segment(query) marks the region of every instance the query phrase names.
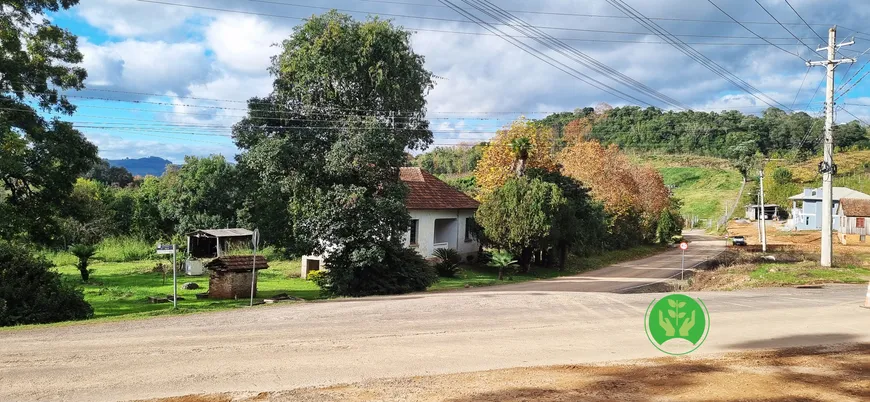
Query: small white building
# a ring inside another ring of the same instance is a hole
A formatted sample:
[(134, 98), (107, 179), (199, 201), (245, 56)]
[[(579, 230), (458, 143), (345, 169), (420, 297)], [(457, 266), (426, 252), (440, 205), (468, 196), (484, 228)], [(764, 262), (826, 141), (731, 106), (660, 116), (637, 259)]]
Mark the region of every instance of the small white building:
[[(402, 167), (400, 171), (400, 179), (410, 188), (405, 204), (411, 217), (411, 228), (404, 236), (404, 246), (418, 250), (419, 254), (425, 258), (430, 257), (437, 248), (448, 248), (456, 250), (464, 257), (476, 253), (479, 249), (479, 243), (474, 237), (471, 230), (475, 213), (479, 205), (476, 200), (450, 186), (428, 172), (416, 167)], [(323, 256), (302, 256), (301, 278), (306, 278), (309, 271), (323, 269)]]

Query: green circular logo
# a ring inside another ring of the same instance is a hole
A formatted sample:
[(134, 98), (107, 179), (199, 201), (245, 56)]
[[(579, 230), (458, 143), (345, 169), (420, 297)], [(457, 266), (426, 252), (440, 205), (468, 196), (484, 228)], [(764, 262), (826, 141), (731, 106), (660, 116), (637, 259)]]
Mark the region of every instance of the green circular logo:
[(650, 304), (645, 315), (645, 328), (648, 339), (656, 348), (665, 353), (673, 355), (684, 355), (696, 350), (705, 340), (709, 331), (710, 323), (709, 314), (703, 302), (699, 299), (694, 299), (688, 296), (680, 294), (672, 294), (660, 299), (654, 299)]

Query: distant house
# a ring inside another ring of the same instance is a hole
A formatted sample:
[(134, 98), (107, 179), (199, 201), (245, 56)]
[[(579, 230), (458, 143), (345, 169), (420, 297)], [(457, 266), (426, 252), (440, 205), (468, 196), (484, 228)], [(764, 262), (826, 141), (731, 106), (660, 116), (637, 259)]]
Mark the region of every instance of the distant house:
[[(807, 188), (800, 194), (795, 195), (788, 198), (793, 201), (792, 210), (792, 218), (794, 223), (794, 227), (798, 230), (821, 230), (822, 226), (822, 188), (811, 189)], [(833, 203), (832, 214), (835, 216), (832, 223), (834, 231), (839, 230), (840, 224), (840, 219), (836, 217), (841, 199), (849, 198), (852, 199), (870, 199), (870, 195), (844, 187), (833, 187)]]
[[(479, 243), (472, 234), (474, 215), (479, 205), (477, 201), (452, 187), (426, 171), (415, 167), (402, 167), (400, 171), (400, 179), (409, 189), (405, 204), (411, 217), (410, 228), (403, 237), (404, 246), (415, 249), (423, 257), (430, 257), (437, 248), (447, 248), (457, 250), (463, 257), (478, 252)], [(304, 256), (302, 260), (302, 278), (306, 277), (308, 272), (321, 269), (323, 265), (323, 256)]]
[(779, 214), (779, 205), (775, 204), (765, 204), (762, 208), (762, 206), (756, 204), (746, 205), (746, 219), (753, 221), (761, 219), (763, 210), (765, 220), (772, 220), (776, 219)]
[(868, 224), (870, 224), (870, 199), (844, 198), (840, 200), (840, 207), (836, 217), (839, 218), (839, 232), (843, 234), (854, 234), (864, 236), (868, 235)]

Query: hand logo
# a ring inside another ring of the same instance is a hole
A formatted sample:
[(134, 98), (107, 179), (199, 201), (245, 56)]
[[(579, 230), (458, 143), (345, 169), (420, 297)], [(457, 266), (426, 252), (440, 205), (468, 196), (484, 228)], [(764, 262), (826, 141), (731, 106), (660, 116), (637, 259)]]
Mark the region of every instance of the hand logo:
[[(674, 354), (684, 354), (689, 352), (677, 353), (663, 349), (663, 344), (668, 341), (679, 338), (688, 341), (696, 348), (703, 342), (709, 330), (709, 318), (705, 307), (701, 301), (684, 295), (672, 294), (658, 300), (653, 300), (646, 312), (646, 327), (648, 337), (653, 344), (665, 353)], [(683, 343), (684, 349), (687, 344)]]

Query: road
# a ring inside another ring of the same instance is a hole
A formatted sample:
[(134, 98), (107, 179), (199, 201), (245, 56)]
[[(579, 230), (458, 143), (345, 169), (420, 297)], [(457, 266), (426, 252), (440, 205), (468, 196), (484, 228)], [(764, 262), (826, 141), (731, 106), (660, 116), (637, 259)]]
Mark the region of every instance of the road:
[[(611, 292), (620, 293), (680, 276), (683, 252), (676, 248), (646, 258), (617, 264), (578, 275), (561, 277), (547, 280), (527, 282), (470, 290), (490, 292), (495, 291), (530, 291)], [(685, 254), (685, 268), (689, 269), (715, 257), (725, 249), (725, 241), (705, 234), (701, 231), (693, 230), (683, 234), (689, 242), (689, 247)]]
[[(647, 340), (642, 323), (646, 306), (661, 294), (630, 294), (496, 290), (489, 292), (442, 293), (257, 307), (210, 313), (139, 320), (8, 331), (0, 331), (0, 401), (56, 400), (81, 401), (121, 400), (215, 392), (272, 391), (369, 380), (519, 367), (597, 362), (662, 356)], [(728, 292), (700, 292), (692, 294), (703, 299), (710, 312), (711, 329), (707, 340), (692, 356), (739, 350), (838, 343), (870, 342), (870, 310), (860, 308), (867, 287), (846, 285), (815, 289), (785, 288)]]

